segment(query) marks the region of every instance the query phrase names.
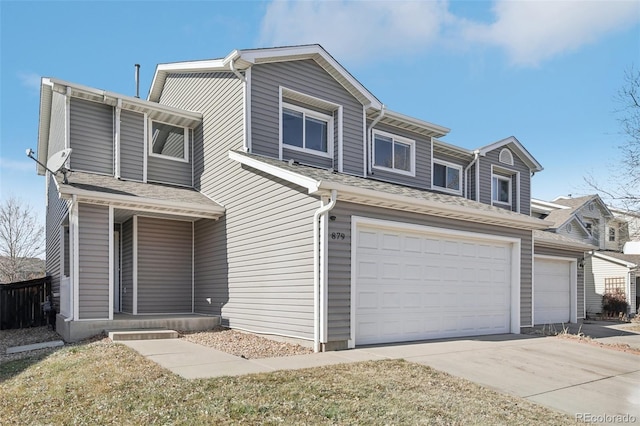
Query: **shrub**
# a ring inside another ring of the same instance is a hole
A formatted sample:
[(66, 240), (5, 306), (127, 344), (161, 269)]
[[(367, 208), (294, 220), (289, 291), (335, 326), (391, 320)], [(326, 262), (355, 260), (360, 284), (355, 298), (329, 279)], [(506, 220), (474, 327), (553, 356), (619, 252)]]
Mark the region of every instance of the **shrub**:
[(616, 289), (611, 291), (605, 292), (603, 296), (602, 303), (603, 311), (616, 314), (622, 313), (626, 314), (629, 306), (626, 300), (625, 294), (623, 290), (619, 289)]

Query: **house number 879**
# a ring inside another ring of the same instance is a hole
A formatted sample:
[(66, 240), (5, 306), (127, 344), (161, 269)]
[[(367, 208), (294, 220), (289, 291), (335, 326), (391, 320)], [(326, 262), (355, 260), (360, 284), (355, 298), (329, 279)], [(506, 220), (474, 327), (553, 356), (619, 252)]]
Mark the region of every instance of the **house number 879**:
[(336, 240), (336, 239), (340, 240), (344, 240), (345, 238), (345, 234), (343, 233), (338, 233), (334, 232), (332, 233), (331, 234), (331, 239)]

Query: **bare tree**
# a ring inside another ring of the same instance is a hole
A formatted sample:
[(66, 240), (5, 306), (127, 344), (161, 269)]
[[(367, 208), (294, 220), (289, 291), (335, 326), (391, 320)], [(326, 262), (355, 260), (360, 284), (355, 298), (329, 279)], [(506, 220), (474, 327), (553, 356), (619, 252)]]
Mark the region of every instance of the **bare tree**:
[(606, 188), (592, 177), (584, 177), (587, 184), (610, 200), (614, 204), (628, 211), (636, 213), (640, 212), (640, 71), (632, 66), (625, 72), (623, 85), (616, 95), (615, 100), (619, 106), (617, 112), (621, 130), (624, 140), (619, 147), (620, 152), (619, 163), (612, 172), (613, 183), (611, 187)]
[(38, 221), (30, 206), (19, 199), (11, 196), (0, 203), (0, 282), (12, 282), (35, 278), (34, 274), (42, 275), (41, 267), (42, 261), (36, 258), (43, 254), (45, 246), (45, 235), (44, 228)]

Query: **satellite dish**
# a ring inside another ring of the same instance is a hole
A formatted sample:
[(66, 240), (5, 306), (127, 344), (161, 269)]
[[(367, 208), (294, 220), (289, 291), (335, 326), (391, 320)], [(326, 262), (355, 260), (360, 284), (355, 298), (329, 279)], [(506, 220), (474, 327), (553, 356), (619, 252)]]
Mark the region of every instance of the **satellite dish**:
[(68, 148), (57, 152), (52, 155), (47, 162), (47, 166), (46, 168), (50, 171), (55, 174), (63, 168), (65, 163), (72, 152), (72, 148)]
[(69, 171), (64, 165), (67, 160), (72, 152), (72, 148), (67, 148), (53, 154), (47, 162), (46, 166), (39, 161), (33, 157), (33, 149), (26, 149), (26, 155), (40, 165), (46, 169), (51, 173), (55, 175), (61, 171), (64, 177), (63, 182), (64, 184), (68, 184), (67, 174)]

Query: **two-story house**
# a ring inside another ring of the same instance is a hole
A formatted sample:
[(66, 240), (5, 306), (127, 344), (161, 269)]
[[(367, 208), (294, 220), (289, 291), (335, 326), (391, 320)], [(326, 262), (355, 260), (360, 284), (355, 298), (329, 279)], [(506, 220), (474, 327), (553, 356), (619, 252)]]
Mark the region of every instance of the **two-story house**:
[(147, 101), (50, 78), (42, 81), (38, 154), (41, 160), (64, 148), (71, 148), (68, 183), (47, 174), (47, 267), (59, 296), (58, 330), (69, 341), (119, 325), (118, 318), (153, 319), (160, 315), (196, 314), (220, 319), (229, 327), (310, 340), (317, 350), (343, 349), (365, 344), (502, 333), (519, 333), (521, 328), (547, 322), (576, 321), (584, 316), (581, 262), (584, 246), (561, 236), (540, 232), (550, 224), (530, 215), (531, 176), (543, 168), (514, 136), (468, 150), (442, 141), (449, 128), (391, 111), (319, 45), (234, 51), (220, 59), (158, 65)]
[(637, 271), (640, 263), (640, 257), (622, 253), (623, 246), (630, 240), (630, 228), (625, 216), (610, 209), (597, 194), (579, 197), (559, 197), (551, 202), (532, 199), (531, 204), (532, 216), (543, 219), (553, 224), (546, 231), (591, 245), (585, 258), (584, 267), (585, 303), (586, 314), (593, 317), (602, 312), (602, 301), (604, 293), (620, 291), (625, 294), (629, 308), (628, 313), (633, 314), (638, 310), (636, 297), (640, 284), (640, 275)]

